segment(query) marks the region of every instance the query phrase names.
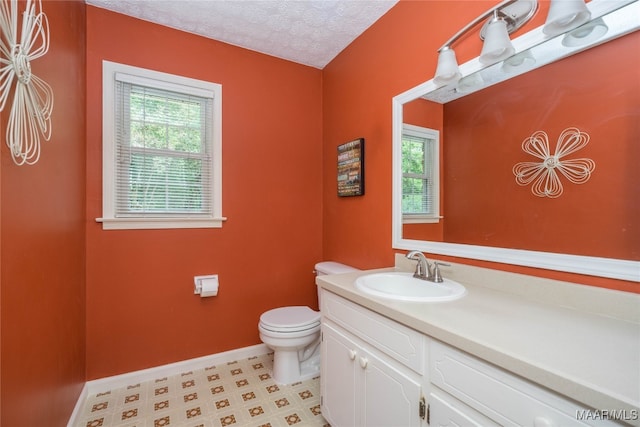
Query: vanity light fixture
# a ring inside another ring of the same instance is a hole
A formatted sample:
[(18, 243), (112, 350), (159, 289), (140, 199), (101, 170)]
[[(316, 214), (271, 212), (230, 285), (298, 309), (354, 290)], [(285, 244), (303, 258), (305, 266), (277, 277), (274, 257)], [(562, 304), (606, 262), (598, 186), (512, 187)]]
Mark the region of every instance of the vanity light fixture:
[[(452, 46), (460, 39), (481, 23), (482, 19), (488, 19), (480, 33), (480, 38), (485, 40), (490, 46), (489, 27), (497, 17), (506, 20), (508, 33), (513, 17), (522, 16), (521, 20), (525, 21), (527, 16), (526, 11), (533, 9), (530, 2), (538, 0), (511, 0), (503, 2), (479, 17), (462, 29), (441, 47), (436, 74), (433, 79), (424, 83), (429, 85), (423, 97), (428, 100), (443, 104), (469, 94), (545, 65), (559, 58), (570, 56), (596, 45), (600, 44), (637, 30), (640, 25), (637, 18), (640, 0), (592, 0), (585, 4), (589, 14), (580, 16), (589, 16), (588, 21), (576, 27), (554, 36), (546, 34), (543, 30), (546, 25), (540, 25), (508, 41), (503, 33), (502, 40), (513, 45), (515, 50), (511, 55), (492, 64), (484, 61), (478, 56), (458, 66)], [(575, 25), (577, 21), (577, 12), (565, 19)], [(550, 0), (552, 4), (556, 2), (567, 2), (571, 3), (576, 0)], [(485, 45), (482, 53), (489, 50)], [(582, 8), (576, 7), (578, 11)]]
[(459, 31), (438, 50), (439, 56), (434, 82), (437, 86), (442, 86), (457, 82), (461, 76), (452, 45), (483, 21), (486, 21), (480, 32), (480, 38), (485, 41), (479, 61), (484, 65), (489, 65), (508, 58), (515, 52), (508, 35), (521, 27), (532, 18), (538, 8), (538, 0), (505, 0), (499, 4), (481, 15)]

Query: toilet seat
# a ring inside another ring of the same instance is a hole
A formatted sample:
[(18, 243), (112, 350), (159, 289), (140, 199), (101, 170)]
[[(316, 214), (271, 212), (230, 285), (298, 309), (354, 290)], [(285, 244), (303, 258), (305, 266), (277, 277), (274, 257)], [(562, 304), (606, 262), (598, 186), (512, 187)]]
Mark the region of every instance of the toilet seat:
[(264, 313), (260, 317), (260, 326), (267, 330), (274, 332), (289, 333), (302, 331), (317, 328), (320, 324), (320, 313), (313, 310), (306, 306), (290, 306), (288, 307), (282, 307), (270, 310)]

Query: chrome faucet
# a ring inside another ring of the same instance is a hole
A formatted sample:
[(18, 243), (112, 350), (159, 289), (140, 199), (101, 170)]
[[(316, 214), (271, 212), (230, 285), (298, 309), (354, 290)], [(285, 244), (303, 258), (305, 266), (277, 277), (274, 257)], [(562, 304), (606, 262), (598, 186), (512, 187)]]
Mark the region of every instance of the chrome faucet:
[(418, 261), (416, 267), (413, 277), (437, 283), (442, 283), (443, 279), (439, 267), (439, 265), (449, 266), (446, 264), (434, 261), (433, 269), (431, 263), (427, 259), (422, 252), (416, 251), (411, 251), (405, 257), (409, 259)]
[(406, 256), (408, 259), (417, 260), (416, 270), (415, 271), (413, 277), (425, 280), (430, 280), (430, 277), (432, 277), (432, 269), (431, 265), (422, 252), (416, 251), (410, 251)]

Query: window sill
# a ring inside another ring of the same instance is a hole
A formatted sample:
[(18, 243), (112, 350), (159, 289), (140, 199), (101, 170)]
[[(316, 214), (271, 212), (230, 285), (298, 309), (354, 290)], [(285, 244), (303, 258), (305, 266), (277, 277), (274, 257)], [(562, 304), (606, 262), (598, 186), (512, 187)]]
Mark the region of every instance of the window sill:
[(409, 224), (432, 223), (439, 223), (443, 217), (441, 216), (436, 217), (432, 216), (422, 215), (403, 215), (402, 222), (404, 224)]
[(222, 224), (227, 219), (226, 217), (210, 218), (150, 218), (97, 218), (96, 221), (102, 223), (103, 230), (133, 229), (175, 229), (198, 228), (222, 228)]

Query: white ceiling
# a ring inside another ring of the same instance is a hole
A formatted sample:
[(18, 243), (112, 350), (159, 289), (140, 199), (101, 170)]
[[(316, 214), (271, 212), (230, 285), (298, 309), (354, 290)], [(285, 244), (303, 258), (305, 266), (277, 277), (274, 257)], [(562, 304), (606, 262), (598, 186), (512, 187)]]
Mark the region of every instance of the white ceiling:
[(393, 6), (399, 0), (85, 0), (88, 4), (238, 46), (321, 69)]

